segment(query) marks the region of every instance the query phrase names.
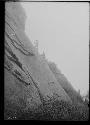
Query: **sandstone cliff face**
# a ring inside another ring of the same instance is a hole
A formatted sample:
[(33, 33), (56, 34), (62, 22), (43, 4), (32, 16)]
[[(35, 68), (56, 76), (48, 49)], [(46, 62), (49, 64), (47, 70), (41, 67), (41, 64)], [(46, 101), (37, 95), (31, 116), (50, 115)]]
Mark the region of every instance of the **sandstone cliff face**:
[(48, 100), (53, 99), (64, 100), (72, 102), (71, 101), (71, 100), (59, 83), (57, 81), (54, 75), (50, 69), (47, 63), (38, 53), (34, 47), (31, 42), (26, 35), (24, 31), (25, 29), (25, 22), (26, 16), (24, 11), (21, 5), (20, 6), (20, 2), (6, 2), (5, 9), (5, 56), (5, 61), (4, 65), (5, 69), (5, 107), (6, 109), (9, 108), (12, 110), (16, 110), (19, 108), (26, 110), (29, 108), (35, 107), (40, 104), (43, 103), (43, 100), (47, 102)]

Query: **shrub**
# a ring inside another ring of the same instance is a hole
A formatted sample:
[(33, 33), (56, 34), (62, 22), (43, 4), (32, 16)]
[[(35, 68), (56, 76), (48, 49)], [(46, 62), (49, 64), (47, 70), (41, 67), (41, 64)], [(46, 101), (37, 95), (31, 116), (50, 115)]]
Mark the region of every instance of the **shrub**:
[(18, 119), (27, 120), (41, 120), (52, 121), (50, 120), (55, 121), (55, 120), (62, 121), (87, 121), (88, 119), (89, 114), (89, 110), (88, 107), (84, 106), (82, 106), (71, 104), (67, 102), (63, 101), (55, 101), (53, 102), (49, 102), (51, 103), (41, 105), (36, 108), (37, 109), (32, 110), (28, 110), (28, 112), (26, 113), (23, 112), (19, 118), (18, 116)]

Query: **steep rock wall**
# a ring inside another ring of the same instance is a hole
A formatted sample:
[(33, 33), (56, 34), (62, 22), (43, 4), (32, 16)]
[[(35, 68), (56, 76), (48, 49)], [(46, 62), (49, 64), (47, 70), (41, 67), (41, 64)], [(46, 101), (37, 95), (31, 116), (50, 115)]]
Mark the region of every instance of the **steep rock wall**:
[(55, 78), (56, 78), (58, 82), (69, 96), (72, 100), (73, 103), (82, 103), (82, 101), (83, 103), (82, 98), (79, 94), (73, 87), (64, 75), (64, 74), (61, 73), (59, 69), (58, 71), (58, 69), (54, 63), (50, 62), (48, 62), (48, 64), (51, 70), (55, 76)]
[[(10, 109), (15, 110), (19, 109), (17, 107), (22, 108), (20, 109), (26, 110), (29, 108), (35, 107), (40, 104), (43, 103), (43, 99), (45, 101), (52, 99), (64, 100), (72, 102), (71, 100), (59, 83), (57, 81), (54, 75), (50, 69), (47, 63), (38, 53), (34, 47), (31, 42), (26, 35), (24, 29), (25, 31), (25, 22), (26, 16), (24, 11), (21, 5), (20, 6), (20, 2), (6, 2), (5, 9), (5, 56), (5, 61), (4, 65), (5, 69), (5, 107), (12, 108)], [(6, 106), (9, 105), (11, 106)]]

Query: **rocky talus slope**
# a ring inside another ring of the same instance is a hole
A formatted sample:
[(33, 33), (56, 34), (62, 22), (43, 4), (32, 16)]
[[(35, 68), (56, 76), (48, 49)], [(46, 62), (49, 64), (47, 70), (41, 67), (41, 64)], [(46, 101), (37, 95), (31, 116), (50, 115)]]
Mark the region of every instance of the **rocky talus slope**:
[(5, 109), (16, 111), (19, 109), (24, 110), (24, 111), (29, 109), (30, 108), (34, 108), (41, 104), (50, 100), (64, 100), (68, 102), (72, 102), (70, 98), (58, 82), (54, 75), (50, 69), (46, 61), (40, 56), (35, 48), (32, 44), (28, 37), (26, 36), (25, 31), (25, 24), (26, 16), (24, 11), (21, 5), (20, 6), (20, 2), (6, 2), (5, 7), (5, 56), (4, 54), (5, 60), (4, 65), (5, 71), (4, 69), (5, 75)]

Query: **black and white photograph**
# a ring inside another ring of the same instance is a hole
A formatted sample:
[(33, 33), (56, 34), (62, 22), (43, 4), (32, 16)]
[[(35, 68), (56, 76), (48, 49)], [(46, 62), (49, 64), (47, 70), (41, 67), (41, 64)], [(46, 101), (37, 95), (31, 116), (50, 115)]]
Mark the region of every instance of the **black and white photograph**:
[(89, 18), (90, 14), (89, 12), (90, 8), (89, 2), (65, 2), (44, 0), (40, 1), (28, 0), (14, 0), (10, 1), (5, 1), (5, 20), (4, 51), (4, 120), (21, 120), (44, 121), (89, 121), (89, 48), (90, 22)]

